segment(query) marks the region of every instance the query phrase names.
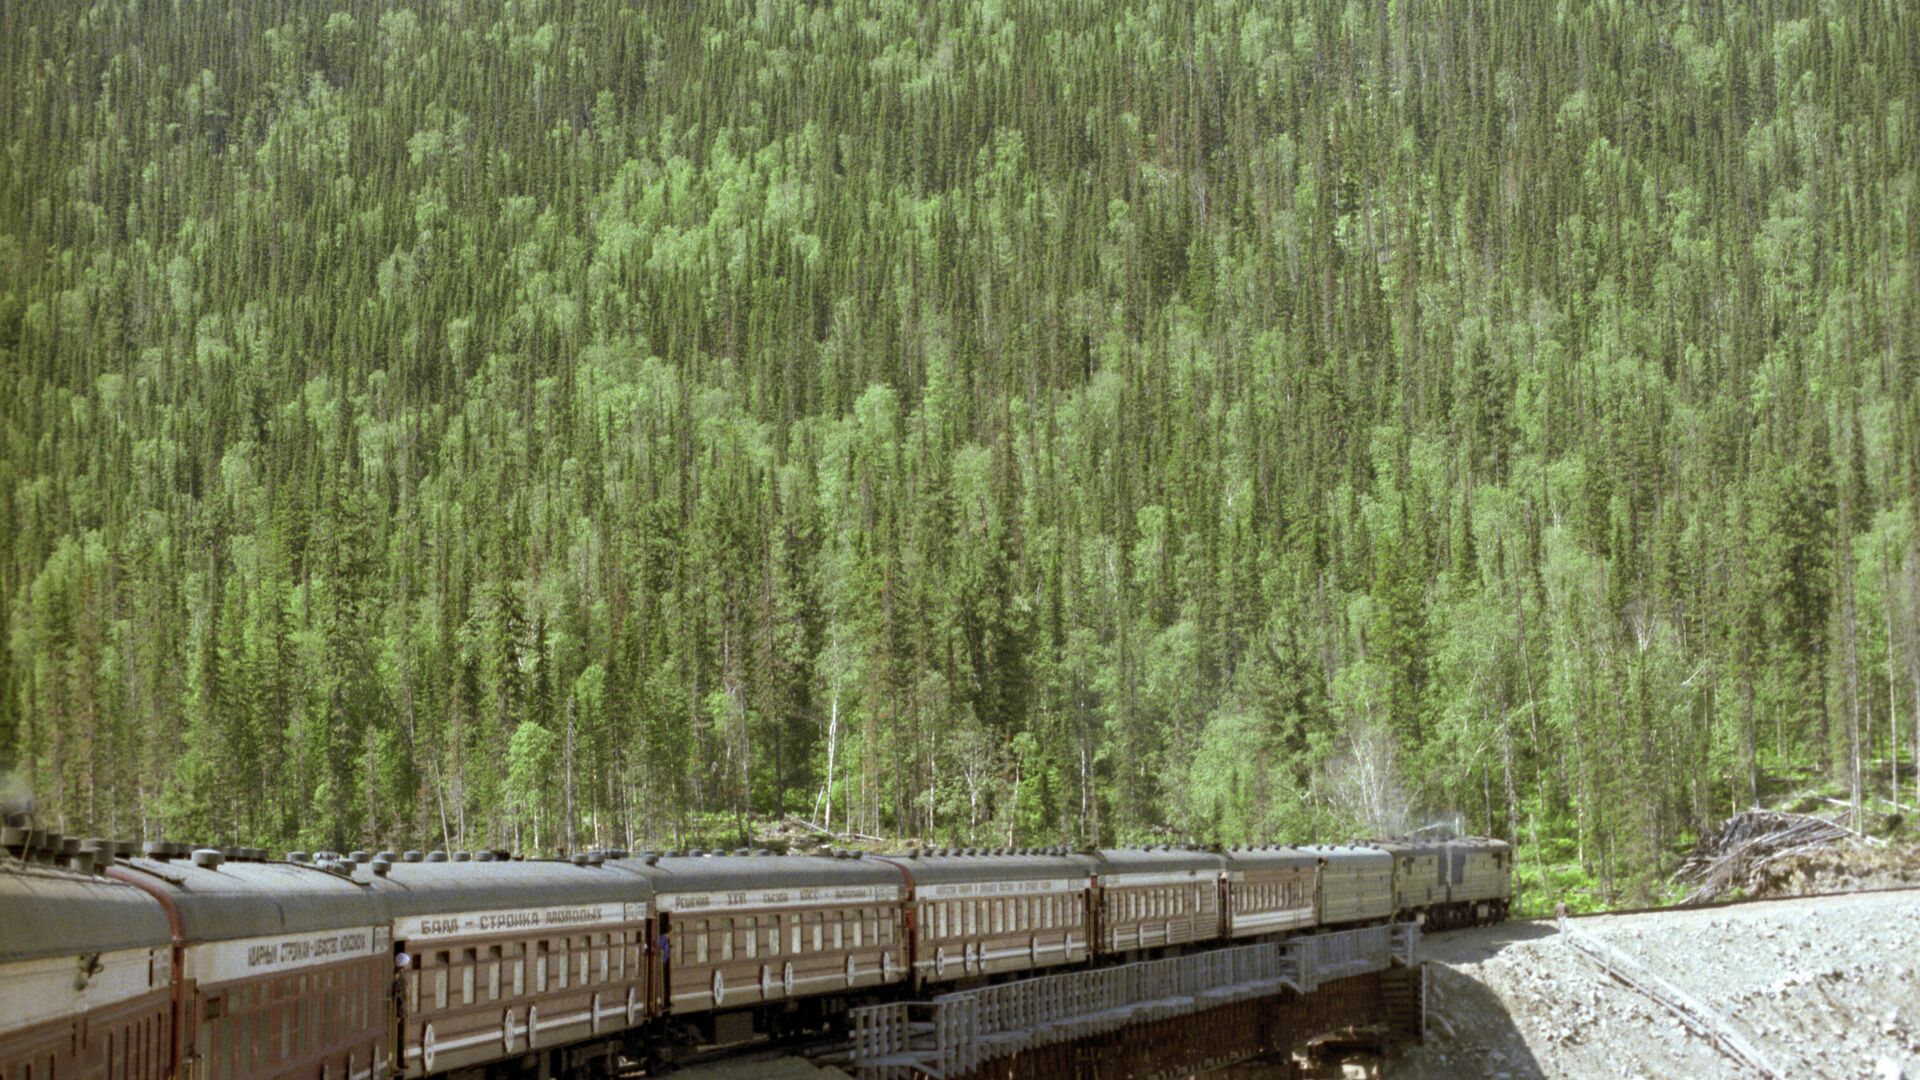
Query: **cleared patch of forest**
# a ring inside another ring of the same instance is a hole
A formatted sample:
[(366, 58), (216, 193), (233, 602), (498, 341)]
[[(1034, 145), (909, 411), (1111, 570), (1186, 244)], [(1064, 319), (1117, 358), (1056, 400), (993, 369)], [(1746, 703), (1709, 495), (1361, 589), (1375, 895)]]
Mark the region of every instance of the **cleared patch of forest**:
[(1042, 0), (654, 3), (170, 4), (23, 0), (0, 9), (0, 641), (0, 763), (66, 833), (147, 833), (344, 850), (363, 840), (536, 848), (655, 844), (797, 814), (834, 829), (953, 842), (1327, 839), (1445, 822), (1518, 839), (1528, 889), (1650, 897), (1694, 837), (1766, 796), (1772, 774), (1860, 803), (1872, 786), (1920, 806), (1920, 285), (1920, 10), (1898, 0), (1753, 5), (1284, 0), (1193, 5)]

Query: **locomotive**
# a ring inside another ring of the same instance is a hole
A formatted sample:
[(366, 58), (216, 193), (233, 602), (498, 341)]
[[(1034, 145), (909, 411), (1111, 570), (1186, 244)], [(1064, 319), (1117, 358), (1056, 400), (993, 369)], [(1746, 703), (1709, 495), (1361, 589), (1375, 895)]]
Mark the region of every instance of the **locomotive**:
[(1511, 848), (1489, 839), (1304, 847), (1093, 849), (916, 849), (888, 855), (593, 851), (563, 859), (510, 859), (505, 852), (293, 853), (274, 861), (261, 849), (68, 839), (33, 828), (0, 830), (0, 1080), (251, 1080), (255, 1077), (384, 1080), (391, 1077), (609, 1075), (621, 1060), (661, 1062), (679, 1048), (824, 1027), (851, 1006), (1063, 970), (1410, 918), (1443, 927), (1504, 919), (1510, 902)]

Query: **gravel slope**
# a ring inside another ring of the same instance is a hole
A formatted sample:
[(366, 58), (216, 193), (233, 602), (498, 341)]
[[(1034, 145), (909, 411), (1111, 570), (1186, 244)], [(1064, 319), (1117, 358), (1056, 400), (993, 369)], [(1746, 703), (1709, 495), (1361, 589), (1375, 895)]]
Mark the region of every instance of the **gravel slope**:
[[(1783, 900), (1718, 909), (1675, 911), (1577, 920), (1575, 926), (1717, 1012), (1730, 1030), (1746, 1039), (1785, 1077), (1920, 1077), (1920, 890)], [(1609, 977), (1598, 965), (1559, 940), (1551, 923), (1524, 923), (1433, 935), (1424, 941), (1430, 981), (1428, 1037), (1424, 1045), (1395, 1051), (1382, 1072), (1387, 1077), (1486, 1077), (1503, 1080), (1537, 1077), (1729, 1077), (1749, 1075), (1655, 1001)]]

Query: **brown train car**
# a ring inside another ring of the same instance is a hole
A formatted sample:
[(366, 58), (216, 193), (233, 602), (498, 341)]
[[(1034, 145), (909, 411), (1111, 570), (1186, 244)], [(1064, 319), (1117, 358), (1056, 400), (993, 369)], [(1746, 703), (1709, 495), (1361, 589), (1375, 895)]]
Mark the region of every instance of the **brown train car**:
[(242, 850), (243, 858), (227, 859), (219, 852), (204, 848), (181, 860), (166, 846), (148, 856), (115, 864), (107, 873), (150, 893), (164, 910), (173, 930), (176, 1010), (171, 1073), (182, 1080), (240, 1080), (244, 1078), (301, 1076), (327, 1080), (382, 1080), (390, 1075), (391, 960), (386, 912), (369, 887), (338, 872), (311, 866), (264, 862), (264, 852)]
[(919, 852), (883, 858), (906, 872), (914, 986), (953, 983), (994, 975), (1043, 969), (1085, 960), (1091, 955), (1091, 932), (1087, 919), (1093, 862), (1087, 857), (1062, 854), (957, 854)]
[(1316, 905), (1320, 859), (1316, 852), (1279, 846), (1270, 846), (1227, 851), (1228, 910), (1226, 936), (1235, 939), (1252, 939), (1313, 928), (1317, 924)]
[(1106, 849), (1099, 852), (1095, 864), (1094, 902), (1097, 948), (1101, 955), (1138, 953), (1218, 940), (1222, 935), (1222, 880), (1228, 864), (1222, 855), (1206, 851), (1162, 847), (1157, 849)]
[[(445, 861), (438, 851), (429, 862), (410, 852), (371, 882), (393, 915), (394, 966), (398, 973), (399, 1076), (414, 1077), (550, 1055), (551, 1072), (568, 1072), (611, 1051), (614, 1036), (658, 1015), (662, 984), (651, 939), (651, 885), (637, 869), (598, 861)], [(569, 1045), (591, 1042), (593, 1046), (568, 1050)]]
[(162, 1080), (168, 1072), (172, 1017), (172, 935), (165, 912), (149, 895), (94, 871), (92, 858), (113, 859), (111, 843), (76, 859), (61, 852), (61, 838), (26, 829), (6, 828), (0, 858), (0, 1080)]
[[(692, 855), (662, 857), (649, 866), (666, 947), (667, 1009), (676, 1017), (781, 1005), (823, 995), (848, 993), (902, 981), (906, 968), (901, 921), (902, 876), (897, 868), (873, 859), (824, 856)], [(723, 1025), (728, 1034), (749, 1030), (750, 1015), (745, 1024), (736, 1016)]]

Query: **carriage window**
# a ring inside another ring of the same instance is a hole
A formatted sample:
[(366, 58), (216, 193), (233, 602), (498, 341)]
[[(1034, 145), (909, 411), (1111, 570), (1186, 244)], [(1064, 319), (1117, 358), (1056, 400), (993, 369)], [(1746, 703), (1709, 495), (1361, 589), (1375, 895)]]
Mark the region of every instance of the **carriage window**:
[(608, 978), (609, 968), (608, 950), (607, 946), (608, 936), (602, 933), (600, 947), (596, 950), (595, 955), (598, 972), (598, 979), (604, 981)]
[(779, 956), (781, 944), (780, 916), (770, 916), (767, 936), (769, 956)]
[(730, 920), (720, 920), (720, 958), (724, 961), (732, 961), (734, 954), (734, 922)]
[(802, 951), (803, 946), (802, 939), (802, 931), (800, 915), (788, 916), (791, 927), (791, 951), (798, 956)]
[(475, 987), (475, 972), (477, 961), (476, 949), (468, 949), (463, 951), (461, 958), (462, 1004), (473, 1004)]
[(708, 934), (708, 925), (704, 922), (694, 924), (692, 932), (695, 939), (696, 955), (696, 964), (706, 964), (709, 959)]
[(863, 944), (863, 933), (867, 912), (863, 910), (855, 912), (852, 922), (852, 931), (853, 947), (860, 948)]
[(496, 1000), (500, 997), (501, 981), (501, 962), (502, 950), (500, 946), (494, 946), (489, 949), (487, 968), (488, 1000)]
[(824, 946), (823, 939), (823, 915), (817, 914), (808, 917), (812, 925), (812, 947), (815, 952), (822, 951)]
[(837, 912), (833, 928), (833, 946), (836, 951), (844, 948), (843, 935), (846, 918), (846, 912)]
[(758, 935), (757, 920), (750, 917), (744, 920), (745, 930), (745, 953), (747, 958), (751, 959), (757, 957), (758, 947)]
[(434, 1009), (446, 1009), (448, 1000), (448, 971), (444, 965), (446, 954), (440, 954), (442, 966), (436, 968), (434, 972)]
[(548, 964), (550, 948), (547, 942), (542, 941), (536, 944), (536, 956), (534, 961), (535, 981), (535, 993), (546, 993), (548, 985)]
[(516, 957), (512, 964), (512, 992), (515, 997), (523, 995), (525, 991), (525, 959), (517, 954), (522, 950), (523, 946), (515, 945)]

